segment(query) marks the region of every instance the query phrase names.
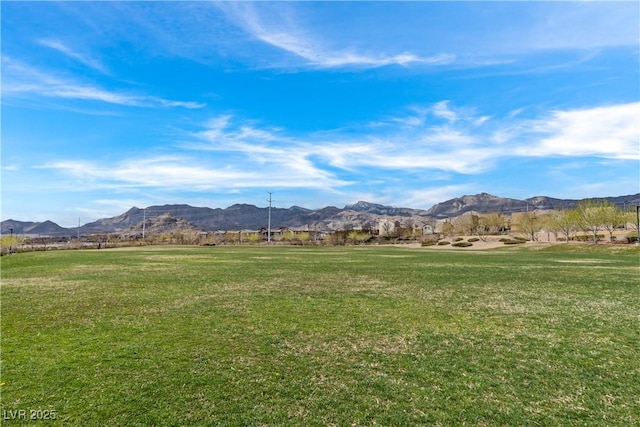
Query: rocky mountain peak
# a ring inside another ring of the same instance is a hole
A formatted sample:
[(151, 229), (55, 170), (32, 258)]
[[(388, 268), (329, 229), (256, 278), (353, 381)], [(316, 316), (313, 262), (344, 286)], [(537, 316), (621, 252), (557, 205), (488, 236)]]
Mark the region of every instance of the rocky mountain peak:
[(364, 201), (358, 201), (357, 203), (345, 206), (344, 209), (349, 210), (360, 212), (364, 212), (377, 211), (388, 208), (389, 207), (379, 204), (377, 204)]

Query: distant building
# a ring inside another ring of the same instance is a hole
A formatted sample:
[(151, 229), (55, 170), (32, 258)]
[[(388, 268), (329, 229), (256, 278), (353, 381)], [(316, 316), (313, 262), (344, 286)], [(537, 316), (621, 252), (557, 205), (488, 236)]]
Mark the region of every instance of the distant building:
[(395, 224), (394, 222), (387, 219), (381, 219), (378, 223), (378, 232), (380, 236), (389, 236), (393, 234), (395, 230)]
[(422, 231), (423, 235), (427, 235), (434, 234), (435, 231), (433, 226), (430, 224), (424, 224), (422, 227)]

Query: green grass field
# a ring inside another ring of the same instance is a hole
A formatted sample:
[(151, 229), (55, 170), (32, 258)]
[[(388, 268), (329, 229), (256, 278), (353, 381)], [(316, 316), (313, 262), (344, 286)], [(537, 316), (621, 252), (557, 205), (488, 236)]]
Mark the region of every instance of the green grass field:
[(388, 247), (146, 247), (130, 249), (25, 253), (2, 258), (1, 316), (2, 322), (2, 422), (7, 425), (147, 426), (206, 425), (337, 425), (410, 425), (619, 426), (640, 425), (640, 253), (637, 247), (559, 246), (542, 249), (512, 248), (470, 252)]

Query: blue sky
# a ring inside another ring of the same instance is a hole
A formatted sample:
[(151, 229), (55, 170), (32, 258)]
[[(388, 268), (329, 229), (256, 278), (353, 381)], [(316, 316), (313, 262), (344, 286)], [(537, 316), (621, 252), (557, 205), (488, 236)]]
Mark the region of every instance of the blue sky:
[(426, 208), (450, 198), (483, 192), (521, 199), (543, 194), (564, 199), (630, 194), (640, 192), (640, 11), (638, 2), (222, 2), (2, 2), (2, 219), (51, 220), (67, 227), (122, 213), (130, 207), (180, 203), (218, 208), (244, 202), (264, 207), (270, 191), (276, 206), (317, 208), (366, 201), (402, 207)]

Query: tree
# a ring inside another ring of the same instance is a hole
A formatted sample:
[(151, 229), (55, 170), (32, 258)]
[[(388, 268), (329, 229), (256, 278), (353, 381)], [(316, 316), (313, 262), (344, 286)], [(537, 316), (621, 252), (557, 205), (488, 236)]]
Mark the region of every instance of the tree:
[(311, 240), (311, 236), (309, 232), (302, 232), (297, 235), (297, 239), (304, 245)]
[(627, 226), (631, 225), (631, 230), (635, 230), (637, 232), (640, 225), (640, 218), (638, 218), (638, 214), (637, 207), (633, 206), (632, 208), (628, 209), (625, 213), (625, 222)]
[(236, 231), (227, 231), (224, 236), (224, 240), (229, 243), (236, 244), (240, 242), (240, 233)]
[(579, 222), (577, 210), (555, 210), (547, 214), (545, 224), (554, 234), (558, 241), (558, 233), (563, 233), (567, 242), (572, 239), (575, 232), (579, 227)]
[(357, 241), (360, 244), (362, 244), (371, 238), (371, 235), (368, 233), (360, 231), (354, 231), (356, 230), (349, 232), (347, 237), (353, 241), (353, 244), (356, 244)]
[(523, 234), (529, 238), (533, 241), (537, 240), (536, 237), (536, 233), (540, 231), (542, 228), (543, 223), (537, 215), (535, 211), (525, 212), (521, 213), (515, 218), (514, 227), (517, 231)]
[(603, 224), (603, 228), (608, 231), (610, 243), (614, 240), (613, 234), (617, 228), (625, 226), (626, 220), (626, 215), (624, 211), (614, 204), (608, 203), (609, 204), (603, 207), (604, 211), (603, 214), (603, 218), (606, 220)]
[(394, 230), (395, 224), (387, 219), (384, 219), (380, 221), (380, 232), (381, 236), (388, 237), (389, 237)]
[(597, 243), (598, 239), (598, 231), (602, 230), (608, 221), (607, 217), (610, 213), (611, 203), (605, 200), (599, 199), (589, 199), (578, 202), (576, 210), (577, 212), (577, 218), (581, 228), (585, 231), (592, 233), (594, 243)]
[(626, 224), (628, 225), (631, 224), (631, 229), (636, 231), (636, 235), (632, 237), (628, 234), (627, 237), (631, 241), (635, 240), (636, 244), (640, 244), (640, 211), (637, 205), (634, 208), (629, 210), (625, 215)]
[(8, 236), (3, 234), (0, 240), (0, 244), (2, 253), (7, 253), (15, 251), (16, 247), (20, 245), (23, 242), (24, 238), (12, 233)]
[(261, 237), (259, 233), (253, 232), (248, 234), (246, 239), (248, 243), (253, 244), (257, 243), (260, 241)]
[(371, 223), (373, 222), (367, 221), (362, 226), (362, 231), (371, 234), (373, 234), (374, 230), (374, 224)]
[(453, 223), (449, 220), (447, 220), (442, 224), (441, 229), (441, 231), (444, 235), (449, 236), (453, 236), (455, 233), (455, 227)]
[(417, 231), (419, 231), (419, 235), (422, 234), (420, 227), (416, 221), (412, 218), (408, 218), (401, 223), (400, 230), (400, 236), (405, 239), (410, 239), (414, 238)]
[(289, 230), (281, 234), (281, 238), (279, 238), (283, 241), (291, 243), (295, 238), (295, 234), (293, 231)]
[(478, 217), (478, 223), (476, 231), (480, 240), (487, 241), (487, 235), (497, 235), (501, 233), (505, 230), (506, 226), (506, 219), (499, 211), (494, 213), (489, 213)]
[(469, 214), (464, 214), (457, 217), (453, 220), (453, 223), (456, 233), (463, 235), (475, 235), (477, 230), (478, 222), (478, 216)]

